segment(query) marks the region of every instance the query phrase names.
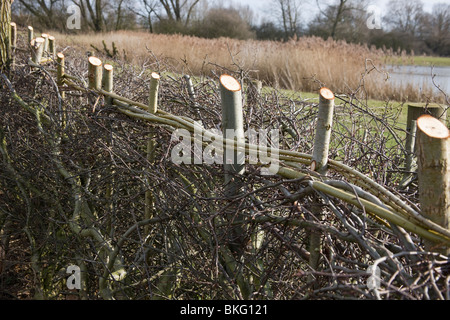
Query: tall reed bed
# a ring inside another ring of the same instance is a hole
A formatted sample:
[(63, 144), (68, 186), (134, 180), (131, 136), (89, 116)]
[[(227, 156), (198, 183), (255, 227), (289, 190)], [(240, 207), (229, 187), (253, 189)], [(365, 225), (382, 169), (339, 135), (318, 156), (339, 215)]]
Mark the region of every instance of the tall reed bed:
[(341, 41), (325, 40), (315, 37), (304, 37), (286, 42), (248, 40), (237, 40), (225, 38), (209, 39), (178, 35), (151, 34), (144, 32), (119, 31), (111, 33), (79, 35), (57, 35), (63, 44), (84, 47), (88, 50), (92, 50), (91, 45), (102, 49), (102, 42), (109, 46), (114, 42), (122, 56), (131, 63), (150, 66), (155, 69), (163, 64), (173, 72), (186, 73), (194, 76), (211, 75), (211, 71), (230, 72), (244, 71), (253, 78), (260, 79), (268, 86), (301, 91), (315, 91), (322, 86), (327, 86), (336, 93), (355, 94), (361, 97), (380, 100), (415, 101), (438, 101), (439, 97), (433, 96), (431, 86), (420, 89), (410, 86), (394, 87), (385, 70), (385, 56), (383, 51)]

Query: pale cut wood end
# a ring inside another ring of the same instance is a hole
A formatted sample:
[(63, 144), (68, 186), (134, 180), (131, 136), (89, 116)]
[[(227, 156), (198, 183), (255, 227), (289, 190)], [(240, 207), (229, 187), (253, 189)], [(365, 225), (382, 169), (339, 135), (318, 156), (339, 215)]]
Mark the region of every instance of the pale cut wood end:
[(335, 98), (334, 93), (329, 89), (325, 87), (322, 87), (319, 92), (322, 97), (327, 100), (334, 100)]
[(220, 81), (224, 88), (225, 88), (230, 91), (235, 92), (240, 91), (241, 89), (241, 85), (234, 77), (225, 74), (220, 77)]
[(318, 163), (314, 160), (313, 159), (310, 165), (310, 170), (312, 171), (316, 171), (317, 164)]
[(109, 64), (105, 64), (104, 67), (104, 69), (108, 71), (112, 71), (113, 70), (113, 66)]
[(62, 59), (64, 59), (65, 56), (64, 55), (62, 52), (58, 52), (60, 53), (57, 53), (57, 58)]
[(102, 65), (102, 61), (98, 58), (94, 56), (90, 56), (92, 57), (88, 57), (90, 58), (88, 59), (90, 64), (94, 66), (100, 66)]
[(154, 72), (151, 74), (151, 77), (156, 80), (159, 80), (160, 79), (160, 75), (158, 73)]
[(448, 128), (440, 121), (434, 117), (430, 115), (423, 115), (417, 119), (417, 127), (424, 133), (428, 136), (432, 138), (443, 139), (449, 138), (450, 136), (450, 132)]
[(34, 47), (38, 48), (39, 46), (45, 42), (45, 39), (41, 37), (37, 37), (39, 38), (33, 39), (31, 41), (31, 46)]

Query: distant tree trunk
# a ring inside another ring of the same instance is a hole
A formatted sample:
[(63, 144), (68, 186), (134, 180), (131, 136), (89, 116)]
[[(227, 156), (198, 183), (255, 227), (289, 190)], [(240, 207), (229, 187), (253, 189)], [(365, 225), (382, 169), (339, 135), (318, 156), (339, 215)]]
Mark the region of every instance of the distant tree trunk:
[(167, 18), (171, 21), (182, 22), (184, 14), (185, 18), (184, 25), (188, 25), (191, 16), (195, 6), (199, 3), (200, 0), (194, 0), (189, 3), (186, 1), (181, 2), (180, 0), (159, 0), (164, 9), (167, 15)]
[(11, 58), (11, 6), (12, 1), (8, 0), (2, 0), (0, 6), (0, 72), (6, 72), (9, 70)]
[(346, 3), (349, 0), (340, 0), (337, 10), (335, 18), (330, 35), (333, 39), (335, 38), (337, 31), (337, 27), (342, 18), (343, 12), (344, 12)]
[(105, 31), (105, 26), (103, 14), (103, 5), (102, 0), (95, 0), (93, 4), (88, 0), (81, 0), (77, 2), (73, 0), (75, 4), (79, 6), (81, 11), (82, 17), (89, 21), (89, 26), (96, 32), (100, 32)]

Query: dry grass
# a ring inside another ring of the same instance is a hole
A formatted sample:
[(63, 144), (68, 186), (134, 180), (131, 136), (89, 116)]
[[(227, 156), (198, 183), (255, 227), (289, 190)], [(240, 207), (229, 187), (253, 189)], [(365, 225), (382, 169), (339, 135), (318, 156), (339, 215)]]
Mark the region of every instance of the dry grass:
[(267, 86), (309, 92), (316, 91), (320, 86), (325, 85), (335, 92), (346, 94), (356, 93), (359, 97), (381, 100), (412, 101), (430, 101), (438, 102), (439, 98), (433, 96), (431, 88), (418, 89), (414, 87), (394, 88), (387, 78), (387, 74), (383, 71), (385, 58), (383, 51), (370, 49), (364, 46), (311, 37), (294, 40), (284, 43), (271, 41), (237, 40), (224, 38), (216, 39), (206, 39), (177, 35), (160, 35), (143, 32), (122, 31), (113, 33), (80, 35), (57, 35), (58, 42), (63, 45), (80, 46), (92, 51), (91, 45), (101, 49), (103, 40), (110, 48), (115, 43), (121, 55), (133, 64), (150, 66), (156, 70), (163, 65), (164, 69), (196, 76), (203, 75), (211, 75), (211, 71), (222, 72), (227, 71), (232, 72), (245, 71), (249, 76), (262, 80)]

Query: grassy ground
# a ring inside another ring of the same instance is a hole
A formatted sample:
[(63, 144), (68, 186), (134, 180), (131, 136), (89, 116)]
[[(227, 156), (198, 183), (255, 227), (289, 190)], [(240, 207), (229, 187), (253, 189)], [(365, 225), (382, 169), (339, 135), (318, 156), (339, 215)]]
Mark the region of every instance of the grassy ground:
[(386, 58), (386, 63), (396, 65), (410, 65), (425, 66), (429, 66), (450, 67), (450, 57), (444, 57), (424, 56), (415, 56), (411, 57), (390, 57)]

